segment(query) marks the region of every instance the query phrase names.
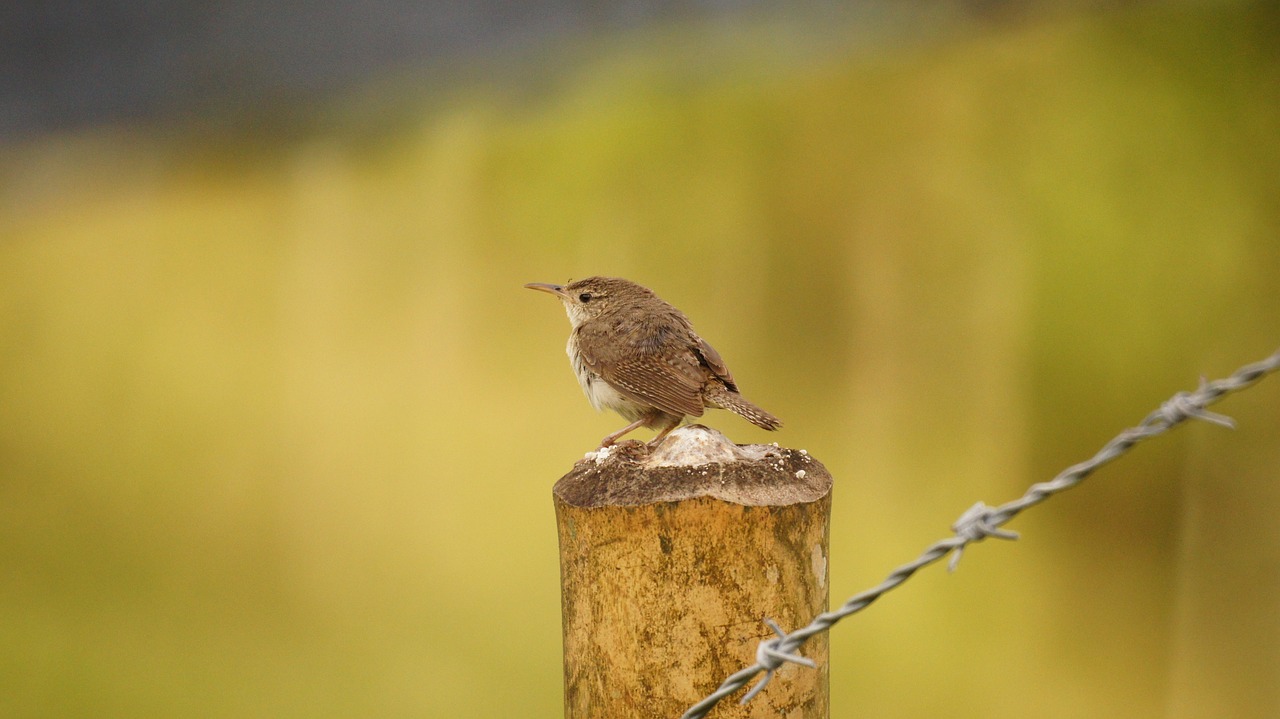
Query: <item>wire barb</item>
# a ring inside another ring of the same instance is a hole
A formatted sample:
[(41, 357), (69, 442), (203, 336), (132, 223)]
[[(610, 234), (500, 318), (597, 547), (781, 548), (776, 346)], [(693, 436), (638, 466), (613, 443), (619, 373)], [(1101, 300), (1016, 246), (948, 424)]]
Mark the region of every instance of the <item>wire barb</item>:
[(866, 608), (886, 593), (902, 584), (920, 569), (951, 553), (949, 567), (953, 572), (967, 544), (991, 537), (1014, 540), (1019, 534), (1000, 528), (1020, 513), (1054, 495), (1076, 486), (1097, 469), (1122, 455), (1142, 441), (1163, 433), (1189, 419), (1198, 419), (1234, 429), (1235, 422), (1227, 416), (1208, 411), (1206, 407), (1230, 393), (1245, 389), (1280, 368), (1280, 349), (1269, 357), (1241, 368), (1226, 379), (1208, 382), (1202, 377), (1196, 392), (1179, 392), (1163, 403), (1137, 426), (1123, 430), (1090, 459), (1071, 466), (1049, 481), (1032, 485), (1021, 497), (994, 508), (979, 502), (967, 510), (952, 526), (955, 536), (934, 543), (915, 560), (896, 568), (878, 585), (851, 597), (838, 609), (820, 614), (806, 626), (786, 634), (772, 620), (765, 620), (778, 637), (762, 641), (757, 650), (757, 663), (730, 676), (712, 693), (686, 711), (680, 719), (701, 719), (722, 699), (739, 690), (763, 670), (766, 675), (740, 700), (744, 705), (762, 690), (782, 664), (790, 662), (816, 667), (814, 661), (794, 653), (809, 637), (828, 630), (840, 620)]
[(1208, 381), (1203, 375), (1200, 379), (1200, 384), (1195, 393), (1183, 391), (1176, 394), (1169, 400), (1162, 404), (1158, 411), (1159, 415), (1170, 426), (1177, 424), (1188, 419), (1197, 419), (1210, 422), (1231, 429), (1235, 429), (1236, 425), (1233, 419), (1224, 415), (1209, 411), (1205, 407), (1206, 401), (1212, 401), (1207, 398)]
[(762, 640), (757, 648), (757, 665), (765, 671), (765, 676), (740, 700), (739, 704), (745, 704), (753, 698), (769, 683), (777, 669), (787, 662), (799, 664), (812, 668), (817, 668), (815, 660), (791, 653), (792, 647), (785, 647), (790, 638), (771, 618), (764, 621), (777, 636), (772, 639)]
[(955, 547), (948, 565), (948, 572), (955, 572), (966, 546), (970, 543), (980, 541), (988, 536), (1009, 540), (1016, 540), (1020, 536), (1017, 532), (1001, 529), (1000, 525), (1010, 518), (1002, 516), (998, 510), (979, 501), (962, 514), (951, 527), (961, 541)]

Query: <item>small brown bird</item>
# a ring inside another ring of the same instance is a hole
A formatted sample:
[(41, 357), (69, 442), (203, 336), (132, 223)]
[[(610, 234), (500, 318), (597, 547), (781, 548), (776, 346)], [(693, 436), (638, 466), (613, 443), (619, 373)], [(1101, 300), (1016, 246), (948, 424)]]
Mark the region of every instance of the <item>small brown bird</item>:
[(619, 278), (591, 277), (564, 285), (529, 283), (525, 287), (554, 294), (563, 302), (573, 328), (566, 348), (574, 370), (587, 397), (597, 410), (612, 409), (632, 423), (602, 440), (601, 447), (610, 446), (622, 436), (642, 426), (660, 431), (650, 444), (656, 444), (687, 416), (700, 417), (706, 407), (726, 409), (767, 430), (777, 430), (781, 420), (742, 397), (732, 376), (717, 351), (694, 332), (688, 317), (641, 285)]

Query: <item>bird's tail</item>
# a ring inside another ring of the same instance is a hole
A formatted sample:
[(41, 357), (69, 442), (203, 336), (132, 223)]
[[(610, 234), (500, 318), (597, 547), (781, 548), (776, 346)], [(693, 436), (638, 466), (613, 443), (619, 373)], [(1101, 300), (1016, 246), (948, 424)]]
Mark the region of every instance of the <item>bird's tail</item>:
[(711, 381), (704, 391), (704, 397), (710, 405), (733, 412), (757, 426), (770, 431), (779, 429), (782, 425), (781, 420), (718, 382)]

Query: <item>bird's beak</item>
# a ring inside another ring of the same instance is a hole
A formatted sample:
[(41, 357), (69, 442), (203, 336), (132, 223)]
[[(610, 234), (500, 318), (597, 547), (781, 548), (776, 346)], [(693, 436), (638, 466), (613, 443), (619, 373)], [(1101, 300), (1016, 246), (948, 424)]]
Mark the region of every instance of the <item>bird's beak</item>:
[(547, 283), (527, 283), (524, 287), (535, 290), (546, 292), (554, 295), (562, 299), (566, 296), (562, 285), (551, 284)]

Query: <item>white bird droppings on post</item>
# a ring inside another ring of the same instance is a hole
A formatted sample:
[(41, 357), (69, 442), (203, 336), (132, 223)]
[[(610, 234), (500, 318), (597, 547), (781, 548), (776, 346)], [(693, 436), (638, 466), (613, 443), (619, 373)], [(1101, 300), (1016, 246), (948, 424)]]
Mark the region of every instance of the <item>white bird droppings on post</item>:
[(776, 445), (736, 445), (718, 431), (701, 425), (689, 425), (672, 431), (661, 443), (652, 450), (644, 465), (650, 467), (692, 467), (718, 463), (727, 464), (739, 461), (758, 461), (767, 457), (781, 455)]
[(616, 449), (616, 445), (612, 445), (599, 448), (585, 454), (583, 459), (593, 460), (598, 465), (608, 460)]

